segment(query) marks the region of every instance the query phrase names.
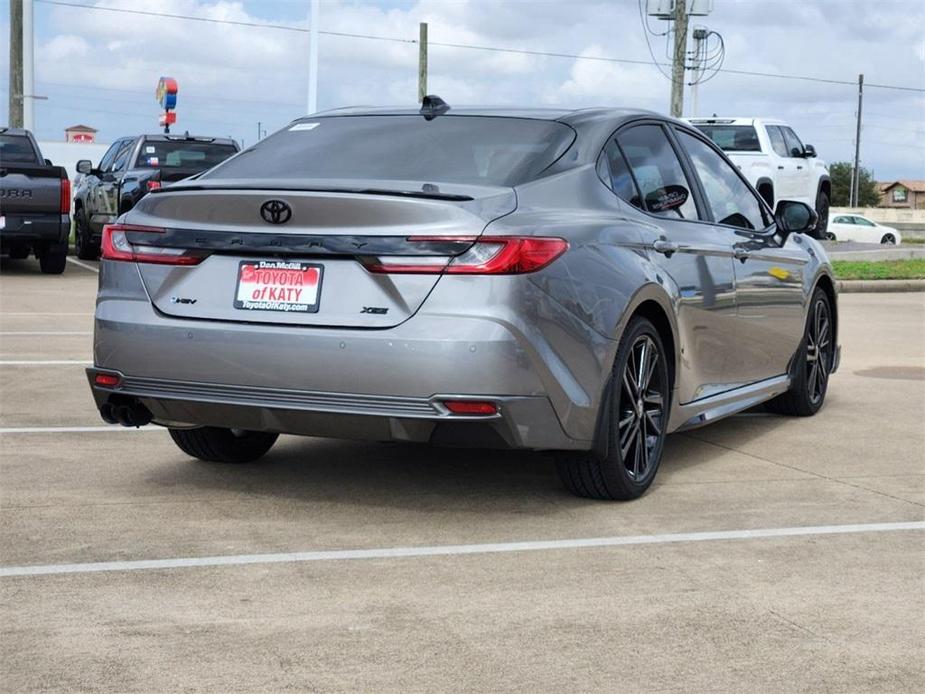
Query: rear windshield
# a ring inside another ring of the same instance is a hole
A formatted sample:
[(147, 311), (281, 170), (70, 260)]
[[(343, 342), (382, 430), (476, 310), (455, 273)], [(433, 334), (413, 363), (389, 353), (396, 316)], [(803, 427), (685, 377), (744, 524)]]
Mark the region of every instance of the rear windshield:
[(234, 154), (237, 150), (233, 145), (204, 142), (186, 141), (145, 141), (142, 145), (135, 164), (135, 168), (181, 169), (199, 172), (211, 168)]
[(696, 127), (724, 151), (755, 152), (760, 152), (761, 149), (756, 130), (753, 126), (735, 125), (696, 124)]
[(27, 137), (20, 135), (0, 135), (0, 165), (17, 163), (24, 164), (39, 164), (40, 162), (31, 142)]
[(337, 116), (303, 120), (263, 140), (240, 156), (211, 172), (204, 178), (217, 179), (261, 178), (274, 179), (355, 179), (499, 185), (515, 185), (534, 177), (558, 159), (570, 147), (575, 135), (571, 128), (559, 122), (518, 118), (444, 115), (429, 121), (418, 115), (390, 116)]

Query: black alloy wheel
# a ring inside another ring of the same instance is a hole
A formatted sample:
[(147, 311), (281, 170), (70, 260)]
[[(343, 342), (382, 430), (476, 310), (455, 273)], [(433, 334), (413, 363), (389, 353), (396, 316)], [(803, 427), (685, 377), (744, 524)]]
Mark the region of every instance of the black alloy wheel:
[(814, 303), (812, 316), (807, 329), (805, 354), (807, 374), (806, 382), (807, 392), (810, 403), (814, 406), (819, 406), (824, 398), (834, 358), (834, 343), (832, 339), (832, 323), (828, 302), (821, 297), (817, 297)]
[(811, 416), (817, 413), (824, 404), (830, 376), (835, 364), (835, 314), (828, 295), (818, 287), (813, 293), (809, 306), (803, 340), (794, 360), (789, 390), (766, 403), (766, 407), (769, 411), (788, 416)]
[(557, 456), (557, 470), (564, 486), (575, 495), (587, 498), (605, 500), (632, 500), (644, 494), (655, 477), (660, 463), (668, 424), (671, 391), (669, 359), (674, 358), (665, 351), (659, 332), (649, 320), (638, 316), (630, 321), (624, 332), (615, 358), (608, 385), (602, 398), (597, 443), (592, 451), (561, 451)]
[(665, 419), (665, 406), (663, 370), (656, 368), (661, 355), (658, 347), (649, 335), (643, 334), (636, 339), (632, 346), (622, 374), (617, 423), (620, 457), (630, 479), (638, 483), (645, 479), (653, 470), (653, 463), (659, 455)]

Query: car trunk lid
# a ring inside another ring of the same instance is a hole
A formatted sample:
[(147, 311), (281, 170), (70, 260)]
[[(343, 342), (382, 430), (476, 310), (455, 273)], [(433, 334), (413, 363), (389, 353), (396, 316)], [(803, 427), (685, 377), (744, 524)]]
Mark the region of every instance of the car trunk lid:
[(124, 219), (130, 224), (164, 229), (160, 234), (131, 233), (133, 243), (191, 251), (207, 256), (197, 265), (185, 266), (139, 263), (139, 272), (154, 305), (166, 315), (185, 318), (326, 327), (389, 328), (402, 322), (415, 313), (439, 279), (439, 274), (375, 274), (366, 269), (371, 260), (388, 256), (438, 260), (464, 251), (471, 242), (458, 241), (479, 236), (489, 222), (516, 209), (516, 199), (513, 188), (352, 180), (342, 186), (336, 181), (288, 181), (282, 189), (278, 180), (270, 183), (225, 181), (206, 184), (193, 180), (147, 195)]

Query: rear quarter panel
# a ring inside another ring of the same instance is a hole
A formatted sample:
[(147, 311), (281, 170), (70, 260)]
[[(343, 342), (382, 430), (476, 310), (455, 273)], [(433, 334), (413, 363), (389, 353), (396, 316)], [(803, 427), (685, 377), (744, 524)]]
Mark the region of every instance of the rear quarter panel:
[[(517, 295), (500, 302), (489, 296), (472, 298), (473, 311), (480, 311), (480, 306), (490, 306), (509, 327), (521, 332), (547, 393), (570, 436), (592, 439), (603, 392), (610, 375), (620, 336), (633, 309), (647, 299), (657, 301), (671, 317), (671, 297), (648, 259), (636, 221), (627, 216), (622, 204), (600, 180), (592, 166), (586, 166), (518, 187), (518, 210), (488, 225), (486, 234), (564, 237), (570, 244), (568, 252), (542, 271), (517, 278)], [(444, 277), (424, 309), (435, 310), (434, 299), (440, 296), (448, 277)]]

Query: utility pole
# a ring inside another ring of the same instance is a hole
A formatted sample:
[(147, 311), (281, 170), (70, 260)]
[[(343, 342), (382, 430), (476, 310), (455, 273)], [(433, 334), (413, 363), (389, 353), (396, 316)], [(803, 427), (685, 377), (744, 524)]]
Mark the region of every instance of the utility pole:
[(318, 25), (320, 0), (310, 0), (310, 24), (309, 28), (310, 38), (309, 57), (308, 94), (307, 109), (309, 114), (317, 112), (318, 59), (318, 50), (319, 30)]
[(419, 59), (418, 82), (418, 102), (422, 103), (427, 93), (428, 48), (428, 24), (424, 22), (419, 24)]
[(23, 127), (31, 131), (35, 132), (35, 117), (34, 58), (33, 41), (34, 37), (33, 20), (33, 0), (22, 0), (22, 75), (23, 113)]
[(694, 48), (692, 52), (692, 77), (690, 86), (691, 106), (689, 115), (696, 117), (698, 114), (699, 101), (698, 94), (698, 86), (704, 64), (703, 55), (703, 51), (705, 47), (707, 33), (705, 29), (695, 27), (693, 31)]
[(857, 207), (859, 203), (859, 190), (860, 170), (859, 166), (862, 116), (863, 90), (863, 81), (864, 77), (861, 73), (858, 78), (858, 99), (856, 131), (854, 164), (852, 178), (852, 183), (849, 206), (853, 207)]
[(670, 111), (671, 116), (678, 118), (682, 116), (683, 105), (687, 43), (688, 20), (686, 0), (675, 0), (674, 15), (674, 43)]
[(22, 48), (23, 30), (23, 0), (10, 0), (10, 42), (9, 71), (8, 106), (9, 127), (19, 128), (23, 126), (23, 66), (22, 62), (23, 54)]

